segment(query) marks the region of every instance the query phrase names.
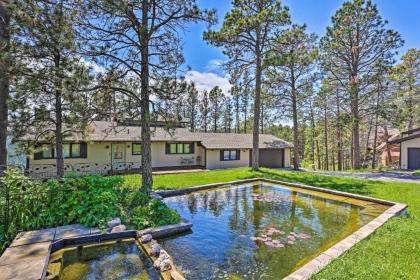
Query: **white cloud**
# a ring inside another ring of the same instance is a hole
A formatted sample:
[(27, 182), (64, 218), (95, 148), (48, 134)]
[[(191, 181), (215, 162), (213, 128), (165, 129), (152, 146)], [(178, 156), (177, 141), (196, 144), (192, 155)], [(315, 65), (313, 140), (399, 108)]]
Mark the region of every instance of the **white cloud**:
[(186, 77), (185, 77), (187, 81), (190, 81), (195, 83), (196, 87), (199, 91), (207, 90), (208, 91), (212, 89), (213, 87), (218, 86), (220, 87), (225, 95), (228, 95), (228, 93), (231, 87), (231, 85), (228, 78), (226, 77), (221, 76), (217, 74), (208, 72), (201, 72), (193, 70), (187, 72)]

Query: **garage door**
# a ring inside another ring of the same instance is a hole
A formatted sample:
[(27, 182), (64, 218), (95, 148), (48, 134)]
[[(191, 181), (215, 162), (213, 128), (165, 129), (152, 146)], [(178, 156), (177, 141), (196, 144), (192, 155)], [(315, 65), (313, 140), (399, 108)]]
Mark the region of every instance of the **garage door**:
[(420, 169), (420, 148), (408, 148), (408, 169), (410, 169), (415, 170)]
[(284, 167), (284, 150), (280, 149), (260, 149), (259, 152), (259, 163), (260, 167), (275, 168), (279, 168)]

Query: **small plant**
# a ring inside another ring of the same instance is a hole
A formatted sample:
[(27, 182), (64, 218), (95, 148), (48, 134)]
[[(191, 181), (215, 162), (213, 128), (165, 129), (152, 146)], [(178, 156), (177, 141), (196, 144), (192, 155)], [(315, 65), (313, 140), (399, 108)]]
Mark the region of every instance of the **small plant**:
[(144, 206), (138, 206), (133, 209), (132, 213), (131, 222), (137, 229), (141, 229), (149, 227), (164, 226), (162, 225), (170, 224), (179, 223), (181, 219), (180, 215), (174, 210), (169, 208), (165, 203), (160, 200), (156, 199), (152, 199)]
[(420, 170), (415, 170), (413, 173), (414, 176), (420, 176)]

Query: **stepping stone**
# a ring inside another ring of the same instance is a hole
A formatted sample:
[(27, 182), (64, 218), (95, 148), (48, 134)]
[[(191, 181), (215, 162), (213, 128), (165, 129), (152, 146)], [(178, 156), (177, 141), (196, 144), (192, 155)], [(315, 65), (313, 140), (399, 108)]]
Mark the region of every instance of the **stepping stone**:
[(54, 241), (65, 238), (87, 235), (91, 234), (91, 229), (80, 224), (76, 224), (72, 225), (68, 225), (59, 227), (56, 228), (56, 232), (55, 236)]
[(54, 228), (50, 228), (52, 229), (45, 229), (32, 231), (22, 232), (17, 235), (10, 246), (11, 247), (19, 246), (29, 244), (44, 242), (52, 241), (54, 238), (55, 233), (56, 229)]

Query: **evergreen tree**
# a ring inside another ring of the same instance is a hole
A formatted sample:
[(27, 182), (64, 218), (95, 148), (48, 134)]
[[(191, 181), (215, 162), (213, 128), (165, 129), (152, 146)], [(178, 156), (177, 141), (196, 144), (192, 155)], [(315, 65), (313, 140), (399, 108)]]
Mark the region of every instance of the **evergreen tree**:
[(295, 170), (299, 169), (300, 151), (299, 146), (299, 122), (298, 118), (299, 112), (298, 104), (304, 98), (304, 94), (314, 81), (314, 70), (317, 55), (316, 36), (313, 34), (305, 34), (306, 26), (294, 26), (289, 30), (283, 32), (274, 43), (272, 52), (270, 56), (271, 71), (271, 81), (280, 87), (280, 99), (286, 96), (290, 103), (288, 107), (291, 112), (294, 129), (294, 149), (293, 166)]
[(7, 164), (7, 142), (8, 110), (9, 87), (10, 83), (9, 79), (10, 63), (10, 26), (10, 20), (9, 1), (5, 0), (6, 1), (0, 1), (0, 167), (2, 172), (4, 166)]
[(137, 83), (139, 90), (132, 90), (121, 87), (121, 91), (140, 104), (141, 112), (142, 169), (142, 186), (148, 193), (152, 188), (151, 134), (150, 125), (151, 119), (150, 105), (152, 101), (150, 97), (151, 92), (163, 96), (168, 93), (160, 85), (160, 79), (171, 77), (175, 82), (179, 67), (184, 61), (182, 53), (182, 45), (179, 31), (183, 29), (188, 23), (202, 21), (213, 22), (214, 11), (200, 10), (194, 0), (182, 0), (178, 1), (162, 0), (151, 1), (147, 0), (119, 1), (97, 0), (86, 0), (87, 11), (85, 16), (81, 35), (86, 44), (85, 53), (93, 57), (101, 57), (108, 67), (115, 70), (118, 79), (122, 80), (131, 79)]
[(237, 69), (247, 69), (252, 70), (254, 81), (254, 107), (252, 167), (256, 171), (259, 167), (259, 139), (260, 117), (262, 78), (266, 63), (264, 62), (271, 47), (272, 42), (283, 27), (290, 22), (290, 17), (287, 8), (283, 7), (279, 1), (275, 0), (258, 0), (254, 1), (244, 0), (235, 0), (231, 11), (226, 14), (221, 29), (217, 31), (208, 30), (204, 35), (205, 40), (218, 47), (222, 47), (225, 55), (229, 57), (230, 61), (228, 64), (230, 68)]
[(363, 95), (371, 93), (367, 90), (368, 85), (366, 84), (373, 66), (380, 59), (392, 59), (395, 49), (401, 45), (402, 41), (398, 33), (390, 29), (386, 29), (387, 22), (382, 19), (375, 5), (369, 0), (353, 0), (344, 3), (332, 18), (332, 25), (327, 28), (327, 32), (321, 41), (321, 47), (323, 51), (322, 61), (324, 70), (328, 72), (346, 88), (350, 97), (352, 124), (352, 148), (353, 168), (357, 169), (361, 167), (360, 134), (360, 112), (363, 101), (367, 98)]
[(225, 97), (221, 89), (217, 86), (213, 88), (212, 88), (209, 93), (210, 111), (211, 119), (212, 117), (213, 132), (218, 132), (220, 123), (220, 120), (223, 115), (223, 106)]
[[(16, 1), (16, 7), (19, 11), (16, 16), (16, 33), (14, 37), (15, 50), (22, 64), (26, 63), (26, 67), (19, 72), (15, 86), (16, 92), (13, 97), (15, 106), (14, 131), (16, 137), (22, 134), (31, 134), (37, 139), (55, 141), (54, 154), (56, 161), (57, 176), (61, 177), (64, 173), (63, 141), (72, 132), (83, 132), (86, 124), (85, 118), (89, 115), (85, 107), (87, 103), (86, 96), (80, 94), (80, 89), (89, 81), (88, 70), (76, 54), (76, 48), (74, 18), (78, 10), (69, 1), (57, 0), (35, 0), (25, 1)], [(35, 115), (42, 109), (41, 117)]]

